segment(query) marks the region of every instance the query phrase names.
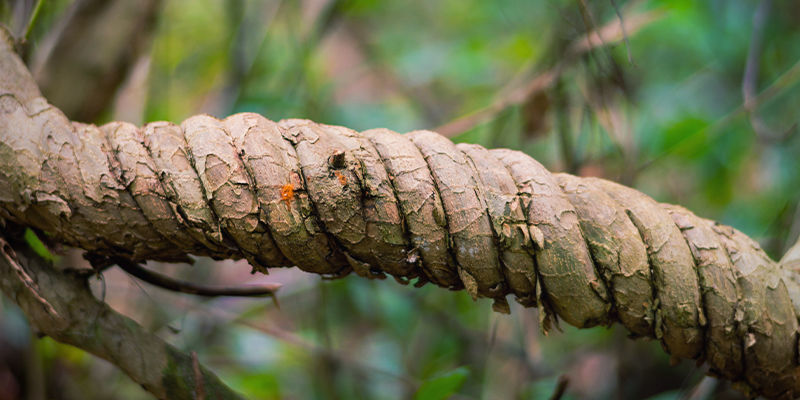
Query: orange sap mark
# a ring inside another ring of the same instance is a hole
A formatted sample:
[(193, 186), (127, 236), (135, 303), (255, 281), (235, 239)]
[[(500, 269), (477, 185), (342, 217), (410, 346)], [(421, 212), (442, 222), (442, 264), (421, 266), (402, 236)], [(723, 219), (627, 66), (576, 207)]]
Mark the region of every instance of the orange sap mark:
[(347, 183), (347, 179), (344, 175), (337, 171), (335, 174), (338, 179), (340, 184), (344, 187)]
[(289, 183), (282, 187), (280, 191), (281, 197), (282, 200), (286, 202), (287, 208), (289, 208), (291, 200), (294, 198), (294, 188), (293, 184)]

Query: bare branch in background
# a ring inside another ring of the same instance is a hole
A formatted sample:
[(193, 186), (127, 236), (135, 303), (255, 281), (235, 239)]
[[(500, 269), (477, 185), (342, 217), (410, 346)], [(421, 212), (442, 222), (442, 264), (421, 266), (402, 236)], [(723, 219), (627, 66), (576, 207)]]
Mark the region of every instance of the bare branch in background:
[(771, 6), (771, 0), (762, 0), (759, 4), (753, 17), (753, 26), (752, 33), (742, 85), (742, 90), (745, 108), (750, 111), (754, 108), (753, 101), (756, 93), (762, 47), (764, 26)]
[(275, 18), (283, 6), (283, 1), (278, 0), (257, 5), (254, 10), (244, 1), (231, 2), (226, 9), (228, 24), (232, 26), (234, 31), (230, 53), (228, 57), (230, 67), (227, 71), (224, 85), (217, 93), (206, 100), (201, 108), (212, 114), (226, 114), (232, 112), (240, 98), (244, 86), (250, 76), (259, 54), (270, 36), (270, 29)]
[[(724, 131), (724, 129), (734, 122), (737, 118), (748, 111), (743, 103), (724, 116), (715, 121), (713, 124), (704, 129), (682, 138), (663, 151), (644, 162), (637, 167), (637, 172), (640, 172), (650, 167), (672, 152), (677, 150), (688, 143), (699, 134), (704, 134), (712, 138)], [(757, 107), (782, 93), (787, 89), (797, 84), (800, 80), (800, 61), (798, 61), (784, 72), (765, 89), (752, 98), (752, 107)], [(790, 137), (787, 133), (786, 138)]]
[[(510, 106), (521, 104), (534, 94), (550, 88), (565, 69), (580, 56), (593, 49), (621, 41), (626, 37), (625, 32), (629, 35), (634, 35), (642, 28), (664, 16), (661, 12), (650, 11), (628, 16), (623, 19), (617, 19), (603, 26), (576, 40), (568, 47), (568, 51), (560, 61), (551, 69), (534, 76), (527, 81), (521, 84), (514, 82), (500, 91), (501, 95), (489, 106), (456, 119), (434, 129), (446, 137), (453, 137), (495, 117), (498, 113)], [(626, 24), (623, 30), (622, 23)]]
[(795, 238), (800, 238), (800, 203), (795, 205), (795, 210), (789, 230), (789, 235), (782, 249), (785, 253), (791, 246)]
[(112, 119), (138, 124), (144, 124), (145, 108), (147, 104), (147, 96), (149, 88), (150, 69), (152, 61), (152, 57), (148, 54), (144, 54), (134, 63), (126, 79), (120, 86), (115, 96), (111, 110)]
[(572, 128), (572, 122), (569, 114), (570, 110), (568, 96), (564, 87), (563, 80), (560, 78), (553, 91), (554, 103), (554, 107), (556, 115), (556, 124), (560, 148), (564, 165), (565, 172), (576, 174), (580, 168), (581, 162), (578, 157), (574, 144)]
[(633, 65), (633, 60), (629, 40), (628, 35), (625, 28), (624, 19), (622, 13), (617, 5), (615, 0), (610, 0), (611, 4), (614, 9), (617, 16), (620, 21), (620, 25), (626, 47), (628, 62)]
[(744, 107), (749, 116), (751, 126), (760, 140), (769, 142), (774, 141), (780, 142), (789, 138), (797, 129), (797, 124), (792, 125), (789, 129), (776, 130), (768, 126), (766, 122), (758, 115), (756, 97), (761, 58), (763, 49), (764, 29), (769, 16), (772, 5), (772, 0), (761, 0), (753, 16), (753, 25), (751, 37), (742, 85)]
[(564, 395), (569, 384), (569, 377), (565, 375), (561, 375), (558, 379), (557, 384), (552, 395), (550, 396), (550, 400), (560, 400)]
[(192, 351), (191, 353), (192, 363), (192, 367), (195, 378), (195, 400), (205, 400), (205, 392), (199, 360), (196, 352)]
[(712, 398), (712, 395), (719, 384), (719, 381), (715, 378), (709, 376), (705, 376), (685, 398), (687, 400), (699, 400)]

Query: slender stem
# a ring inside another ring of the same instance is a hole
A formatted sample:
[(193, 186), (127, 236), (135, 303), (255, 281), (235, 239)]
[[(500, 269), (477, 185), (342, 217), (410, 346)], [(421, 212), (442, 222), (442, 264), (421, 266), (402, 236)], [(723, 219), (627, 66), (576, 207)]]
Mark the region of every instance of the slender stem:
[(26, 41), (40, 13), (44, 1), (40, 0), (37, 0), (35, 7), (32, 12), (22, 39)]
[(153, 285), (172, 291), (208, 297), (226, 296), (239, 297), (252, 297), (269, 296), (273, 297), (278, 289), (281, 285), (277, 284), (238, 286), (228, 287), (230, 286), (210, 287), (185, 281), (177, 280), (168, 276), (154, 272), (143, 267), (139, 264), (125, 259), (114, 260), (119, 267), (131, 275)]

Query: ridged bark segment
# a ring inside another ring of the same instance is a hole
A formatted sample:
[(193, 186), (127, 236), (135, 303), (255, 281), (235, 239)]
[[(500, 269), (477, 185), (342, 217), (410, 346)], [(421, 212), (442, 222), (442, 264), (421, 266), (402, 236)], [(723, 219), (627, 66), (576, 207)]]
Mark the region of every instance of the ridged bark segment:
[(177, 246), (185, 246), (193, 248), (197, 251), (203, 248), (204, 243), (195, 241), (191, 234), (187, 230), (182, 229), (181, 216), (173, 210), (168, 200), (164, 189), (158, 177), (157, 170), (144, 145), (144, 137), (141, 129), (129, 123), (115, 122), (101, 126), (101, 130), (106, 136), (112, 152), (119, 164), (119, 178), (122, 185), (126, 186), (144, 215), (156, 230), (165, 238)]
[(703, 295), (703, 308), (707, 321), (705, 339), (706, 343), (704, 356), (709, 362), (713, 371), (729, 379), (739, 379), (743, 372), (742, 337), (736, 315), (741, 312), (739, 303), (741, 295), (737, 287), (735, 271), (727, 251), (713, 229), (713, 222), (698, 217), (682, 207), (670, 205), (663, 205), (683, 234), (695, 260), (698, 272), (700, 289)]
[(210, 116), (199, 115), (188, 118), (181, 125), (186, 141), (191, 163), (198, 175), (206, 197), (225, 232), (235, 243), (254, 268), (264, 271), (270, 266), (285, 266), (289, 262), (277, 248), (265, 225), (260, 220), (258, 203), (251, 187), (252, 185), (243, 164), (232, 143), (231, 137), (227, 132), (222, 122)]
[(234, 253), (232, 246), (224, 240), (219, 222), (208, 205), (200, 179), (192, 166), (185, 139), (181, 128), (174, 124), (166, 122), (155, 122), (146, 125), (143, 129), (144, 145), (147, 149), (156, 169), (172, 209), (182, 217), (183, 224), (188, 233), (199, 242), (204, 244), (210, 253), (218, 258), (231, 258)]
[[(406, 245), (402, 235), (399, 213), (383, 167), (376, 152), (363, 147), (369, 140), (358, 141), (353, 139), (353, 134), (340, 127), (321, 125), (305, 120), (286, 120), (279, 123), (286, 130), (284, 134), (294, 145), (298, 155), (309, 193), (321, 220), (328, 232), (332, 234), (353, 270), (362, 277), (384, 278), (388, 272), (399, 279), (416, 277), (416, 273), (406, 256)], [(377, 178), (381, 172), (384, 177), (382, 184)], [(386, 196), (391, 196), (392, 202), (386, 202)]]
[(257, 114), (243, 113), (228, 117), (224, 122), (232, 138), (236, 150), (241, 156), (255, 186), (257, 198), (262, 214), (261, 218), (269, 229), (276, 244), (283, 254), (295, 265), (302, 266), (306, 271), (329, 276), (338, 276), (342, 270), (347, 270), (347, 263), (343, 256), (336, 248), (320, 226), (311, 208), (312, 206), (305, 185), (297, 156), (293, 147), (283, 137), (277, 124)]
[[(62, 186), (72, 211), (71, 220), (83, 233), (82, 238), (90, 240), (100, 246), (104, 245), (122, 249), (127, 248), (135, 255), (149, 240), (139, 240), (132, 242), (134, 233), (141, 233), (134, 230), (129, 232), (120, 212), (121, 207), (114, 204), (125, 202), (119, 198), (122, 187), (113, 178), (108, 165), (105, 142), (98, 133), (98, 129), (94, 126), (68, 122), (72, 127), (66, 131), (52, 129), (46, 134), (44, 142), (47, 155), (43, 167), (45, 171), (58, 186)], [(80, 141), (79, 135), (88, 139), (85, 144)], [(133, 243), (134, 247), (127, 247), (125, 243)], [(138, 224), (132, 228), (141, 228)], [(84, 156), (89, 159), (81, 160)]]
[(576, 211), (558, 185), (553, 177), (542, 165), (523, 153), (504, 149), (497, 149), (490, 152), (506, 165), (514, 179), (525, 204), (523, 206), (527, 211), (529, 231), (536, 246), (537, 270), (544, 295), (556, 313), (567, 322), (578, 327), (587, 327), (609, 323), (610, 303), (606, 286), (596, 272), (587, 246), (580, 229)]
[[(740, 309), (735, 318), (739, 322), (743, 339), (744, 366), (746, 381), (756, 392), (769, 397), (776, 397), (794, 388), (793, 398), (799, 396), (796, 345), (798, 326), (796, 312), (788, 295), (787, 289), (776, 264), (748, 237), (737, 230), (726, 226), (714, 225), (713, 228), (733, 262), (738, 285), (741, 291)], [(786, 372), (795, 369), (794, 373)]]
[(451, 242), (450, 247), (457, 264), (457, 270), (466, 290), (474, 298), (480, 296), (499, 299), (501, 308), (507, 289), (499, 263), (498, 254), (490, 222), (486, 208), (482, 203), (472, 168), (467, 164), (467, 160), (451, 141), (438, 134), (428, 131), (416, 131), (408, 134), (411, 141), (417, 146), (427, 162), (441, 197)]
[(566, 174), (557, 174), (556, 177), (562, 189), (575, 209), (579, 219), (582, 233), (589, 247), (594, 263), (610, 290), (616, 314), (620, 320), (632, 333), (642, 336), (652, 336), (654, 332), (653, 315), (655, 298), (652, 287), (652, 279), (646, 249), (636, 228), (627, 216), (624, 209), (600, 188), (580, 178)]
[(440, 286), (456, 289), (463, 288), (462, 284), (455, 270), (455, 261), (448, 250), (449, 235), (445, 218), (445, 213), (438, 190), (425, 160), (417, 147), (405, 136), (386, 129), (373, 129), (363, 133), (375, 146), (387, 171), (404, 220), (406, 233), (412, 246), (408, 259), (420, 266), (426, 279)]
[(501, 263), (506, 281), (510, 290), (516, 297), (519, 303), (528, 306), (533, 306), (537, 303), (536, 290), (536, 274), (533, 244), (520, 198), (514, 180), (504, 165), (480, 145), (460, 144), (456, 147), (463, 152), (473, 170), (480, 195), (492, 223), (492, 232), (501, 255)]
[(703, 347), (702, 327), (706, 324), (702, 309), (699, 285), (693, 258), (684, 238), (667, 211), (663, 209), (652, 199), (642, 193), (612, 182), (590, 178), (589, 181), (603, 189), (608, 195), (622, 206), (637, 229), (647, 249), (656, 296), (658, 301), (655, 310), (655, 333), (657, 338), (661, 339), (667, 351), (674, 356), (682, 358), (697, 358)]
[[(397, 200), (386, 169), (376, 149), (368, 138), (350, 129), (338, 126), (322, 125), (326, 129), (334, 132), (345, 147), (345, 157), (350, 156), (355, 160), (354, 174), (360, 187), (360, 199), (365, 225), (368, 247), (372, 266), (400, 280), (401, 283), (407, 283), (407, 279), (418, 277), (418, 270), (414, 261), (409, 259), (410, 245), (404, 233), (404, 227)], [(334, 174), (341, 183), (342, 179), (334, 170)], [(329, 166), (333, 160), (329, 156)]]
[(521, 152), (454, 143), (435, 133), (422, 130), (404, 135), (381, 129), (364, 132), (302, 120), (271, 121), (254, 114), (238, 114), (221, 121), (209, 116), (191, 117), (180, 125), (157, 121), (140, 128), (117, 122), (100, 127), (72, 122), (41, 98), (22, 62), (0, 42), (0, 152), (0, 217), (46, 231), (55, 239), (105, 257), (125, 257), (134, 260), (186, 260), (189, 254), (226, 258), (246, 258), (259, 269), (292, 265), (328, 277), (340, 277), (352, 272), (371, 278), (395, 277), (399, 282), (432, 283), (451, 289), (465, 288), (472, 296), (493, 298), (497, 311), (508, 311), (506, 296), (513, 294), (524, 306), (542, 305), (544, 319), (557, 317), (580, 328), (622, 322), (634, 335), (657, 338), (674, 357), (709, 361), (711, 372), (736, 382), (751, 393), (774, 398), (800, 397), (797, 349), (800, 285), (793, 267), (800, 251), (795, 250), (783, 267), (768, 258), (755, 242), (736, 230), (699, 218), (683, 208), (661, 204), (633, 189), (604, 180), (552, 173)]
[[(42, 172), (51, 179), (44, 179), (54, 184), (64, 195), (64, 200), (69, 199), (70, 223), (74, 224), (80, 233), (74, 238), (80, 241), (88, 240), (90, 244), (86, 245), (91, 251), (108, 247), (116, 248), (117, 252), (137, 258), (153, 252), (158, 253), (166, 260), (185, 260), (185, 252), (170, 245), (151, 226), (127, 189), (118, 179), (118, 165), (103, 132), (97, 126), (67, 121), (56, 109), (45, 111), (53, 118), (45, 123), (43, 142), (46, 153)], [(65, 131), (64, 126), (71, 127)]]

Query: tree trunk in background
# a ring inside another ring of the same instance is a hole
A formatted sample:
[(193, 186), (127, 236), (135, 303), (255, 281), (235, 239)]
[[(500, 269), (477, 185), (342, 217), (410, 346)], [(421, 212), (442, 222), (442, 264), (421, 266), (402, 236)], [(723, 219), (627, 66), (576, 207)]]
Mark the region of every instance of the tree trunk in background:
[(156, 24), (161, 0), (78, 0), (59, 26), (52, 31), (33, 55), (32, 70), (42, 92), (52, 104), (58, 107), (71, 119), (82, 121), (95, 121), (107, 109), (117, 90), (139, 57), (149, 47)]

